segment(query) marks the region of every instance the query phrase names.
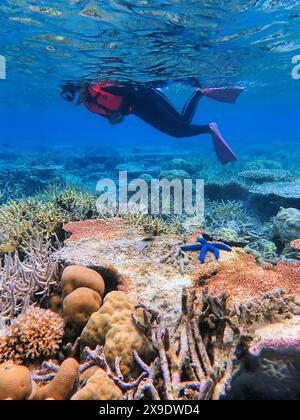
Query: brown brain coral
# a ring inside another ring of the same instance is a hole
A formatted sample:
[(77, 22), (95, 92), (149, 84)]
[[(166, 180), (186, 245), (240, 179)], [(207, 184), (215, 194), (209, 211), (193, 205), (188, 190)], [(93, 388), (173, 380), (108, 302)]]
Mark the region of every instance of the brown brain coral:
[(42, 309), (31, 305), (26, 312), (15, 319), (12, 326), (1, 331), (0, 336), (0, 363), (8, 360), (20, 364), (24, 361), (34, 360), (41, 357), (46, 358), (54, 357), (58, 352), (64, 333), (64, 321), (60, 316), (49, 310)]
[(105, 284), (103, 279), (101, 275), (94, 270), (88, 268), (84, 266), (77, 265), (73, 265), (66, 268), (63, 272), (62, 278), (63, 296), (65, 296), (69, 294), (75, 290), (81, 287), (85, 287), (93, 290), (103, 297), (105, 289)]
[(102, 302), (101, 296), (93, 290), (85, 287), (82, 287), (75, 290), (71, 293), (67, 295), (63, 302), (63, 314), (66, 322), (68, 326), (71, 326), (74, 333), (78, 332), (79, 335), (92, 314), (100, 309)]
[(29, 369), (23, 366), (15, 365), (10, 362), (6, 362), (0, 366), (0, 400), (4, 400), (8, 399), (15, 400), (27, 400), (30, 396), (32, 392), (33, 388), (33, 383), (31, 379), (31, 375)]
[(111, 367), (113, 370), (116, 357), (122, 357), (120, 368), (125, 377), (130, 377), (138, 375), (140, 371), (133, 358), (133, 350), (136, 350), (145, 361), (151, 361), (154, 354), (152, 346), (148, 339), (137, 330), (131, 316), (134, 314), (141, 320), (143, 319), (143, 310), (135, 308), (136, 302), (123, 292), (118, 291), (109, 293), (104, 299), (104, 303), (101, 309), (92, 315), (82, 333), (81, 338), (81, 342), (83, 346), (87, 345), (91, 348), (95, 348), (98, 344), (104, 346), (104, 352)]
[(121, 389), (117, 386), (113, 380), (109, 378), (105, 372), (100, 368), (96, 368), (95, 372), (88, 380), (85, 386), (75, 394), (72, 398), (72, 400), (121, 400), (123, 395)]

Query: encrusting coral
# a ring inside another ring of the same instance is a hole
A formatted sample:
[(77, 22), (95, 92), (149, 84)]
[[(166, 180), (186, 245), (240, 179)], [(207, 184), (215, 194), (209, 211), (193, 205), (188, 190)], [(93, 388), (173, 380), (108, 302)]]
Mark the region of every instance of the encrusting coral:
[(0, 400), (25, 400), (29, 399), (32, 393), (34, 386), (29, 369), (23, 366), (17, 365), (10, 362), (7, 362), (0, 365)]
[(105, 283), (101, 275), (94, 270), (88, 268), (84, 266), (77, 265), (73, 265), (65, 268), (63, 272), (61, 282), (62, 280), (63, 297), (71, 293), (76, 289), (82, 287), (88, 288), (93, 290), (103, 297), (105, 289)]
[(72, 235), (66, 241), (67, 243), (84, 239), (93, 238), (97, 238), (101, 239), (108, 240), (114, 239), (120, 237), (123, 232), (124, 227), (124, 223), (123, 219), (119, 218), (112, 218), (107, 220), (101, 219), (97, 219), (87, 220), (75, 222), (70, 222), (64, 225), (64, 230)]
[(57, 356), (64, 334), (64, 320), (58, 315), (51, 311), (40, 308), (36, 306), (30, 306), (25, 313), (20, 315), (13, 321), (12, 325), (1, 330), (0, 335), (0, 362), (9, 361), (19, 364), (24, 362), (33, 361), (41, 358), (46, 359)]
[(139, 332), (132, 319), (132, 315), (140, 319), (143, 312), (135, 307), (137, 303), (126, 294), (120, 291), (109, 293), (104, 299), (102, 308), (97, 312), (92, 315), (82, 333), (80, 340), (82, 346), (88, 346), (93, 349), (98, 345), (104, 346), (104, 352), (111, 367), (113, 368), (116, 357), (121, 357), (120, 369), (125, 377), (134, 376), (140, 372), (140, 368), (136, 363), (132, 355), (134, 350), (138, 352), (147, 361), (151, 361), (154, 354), (153, 349), (149, 340)]

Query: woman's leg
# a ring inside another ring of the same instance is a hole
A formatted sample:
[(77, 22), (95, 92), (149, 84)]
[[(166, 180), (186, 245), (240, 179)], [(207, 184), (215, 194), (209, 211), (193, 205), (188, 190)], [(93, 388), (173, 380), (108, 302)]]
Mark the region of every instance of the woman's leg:
[(184, 108), (183, 113), (178, 112), (174, 106), (163, 93), (155, 89), (140, 86), (138, 90), (131, 96), (133, 113), (146, 122), (161, 131), (172, 136), (177, 138), (190, 137), (211, 132), (209, 125), (190, 125), (190, 122), (194, 114), (201, 95), (201, 91), (196, 91)]

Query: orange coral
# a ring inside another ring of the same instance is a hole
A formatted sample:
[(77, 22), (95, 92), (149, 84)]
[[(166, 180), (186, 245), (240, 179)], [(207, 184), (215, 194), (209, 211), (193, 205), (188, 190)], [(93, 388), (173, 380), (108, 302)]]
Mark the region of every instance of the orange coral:
[(0, 366), (0, 400), (4, 400), (8, 399), (15, 400), (27, 400), (30, 396), (33, 390), (33, 383), (31, 379), (30, 371), (26, 367), (22, 366), (16, 365), (10, 362), (6, 362)]
[(102, 298), (105, 290), (105, 283), (101, 275), (94, 270), (88, 268), (84, 266), (76, 265), (72, 265), (64, 269), (62, 276), (62, 281), (63, 295), (64, 297), (72, 292), (76, 289), (83, 287), (91, 289), (98, 293)]
[(74, 242), (82, 239), (86, 239), (95, 238), (105, 240), (111, 240), (119, 238), (122, 234), (124, 230), (124, 223), (123, 219), (119, 218), (113, 218), (106, 220), (88, 220), (76, 222), (72, 222), (68, 223), (64, 226), (64, 230), (69, 233), (71, 233), (71, 237), (65, 241), (67, 242)]
[(38, 388), (33, 396), (32, 400), (66, 400), (70, 399), (72, 395), (76, 392), (79, 385), (79, 365), (77, 361), (73, 358), (68, 358), (63, 362), (55, 376), (50, 383), (46, 385), (41, 388)]
[(293, 249), (297, 249), (300, 250), (300, 239), (299, 239), (292, 241), (291, 244), (290, 244)]
[(1, 331), (0, 336), (0, 363), (9, 360), (19, 364), (28, 360), (34, 360), (40, 357), (48, 358), (56, 355), (59, 349), (64, 333), (64, 321), (60, 316), (49, 310), (42, 309), (31, 305), (25, 313), (17, 317), (11, 326)]
[(230, 300), (246, 301), (254, 297), (260, 297), (261, 293), (265, 293), (278, 288), (285, 289), (287, 293), (300, 295), (300, 263), (283, 262), (274, 267), (270, 264), (260, 265), (256, 262), (255, 258), (251, 255), (239, 251), (232, 254), (229, 258), (222, 261), (209, 264), (200, 268), (197, 273), (197, 279), (206, 279), (206, 284), (208, 285), (210, 294), (217, 294), (221, 292), (226, 292)]

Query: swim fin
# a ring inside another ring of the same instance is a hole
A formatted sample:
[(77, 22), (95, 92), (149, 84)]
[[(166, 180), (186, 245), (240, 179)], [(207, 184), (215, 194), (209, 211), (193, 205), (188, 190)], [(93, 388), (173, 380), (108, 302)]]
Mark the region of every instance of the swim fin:
[(228, 163), (239, 160), (238, 159), (237, 157), (234, 153), (222, 136), (216, 123), (212, 123), (208, 126), (210, 126), (213, 140), (214, 147), (219, 160), (220, 160), (223, 165), (225, 165)]
[(209, 98), (213, 99), (217, 101), (228, 103), (233, 103), (237, 100), (241, 93), (243, 93), (244, 89), (245, 88), (239, 87), (225, 87), (223, 88), (208, 88), (202, 89), (202, 93)]

